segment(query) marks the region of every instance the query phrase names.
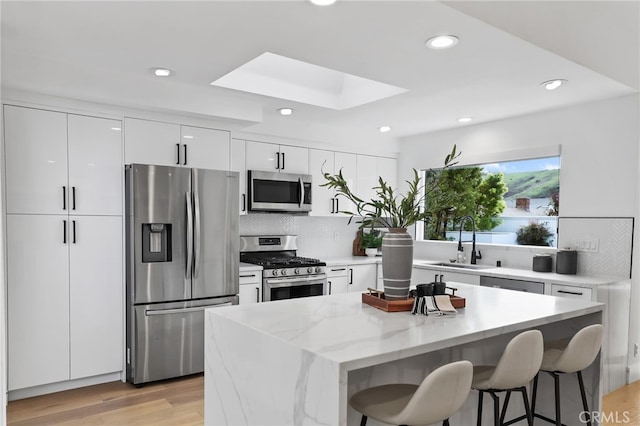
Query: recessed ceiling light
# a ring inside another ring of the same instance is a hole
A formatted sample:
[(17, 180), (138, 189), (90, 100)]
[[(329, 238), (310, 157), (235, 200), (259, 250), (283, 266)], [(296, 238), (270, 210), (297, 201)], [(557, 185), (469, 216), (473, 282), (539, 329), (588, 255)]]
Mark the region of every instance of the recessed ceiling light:
[(281, 108), (277, 110), (281, 115), (286, 116), (292, 115), (293, 113), (293, 109), (289, 108)]
[(111, 127), (111, 130), (118, 131), (122, 130), (121, 129), (120, 127)]
[(151, 68), (150, 71), (151, 72), (156, 76), (161, 77), (168, 77), (174, 74), (171, 70), (164, 68)]
[(437, 50), (442, 49), (446, 49), (454, 46), (458, 43), (459, 39), (455, 36), (451, 35), (438, 35), (440, 36), (435, 36), (431, 38), (426, 41), (426, 46), (432, 49), (436, 49)]
[(183, 138), (186, 139), (194, 139), (194, 136), (190, 135), (184, 135)]
[(558, 88), (563, 85), (568, 83), (568, 81), (564, 79), (555, 79), (553, 80), (549, 80), (542, 83), (541, 82), (541, 86), (545, 88), (547, 90), (554, 90)]
[(463, 123), (471, 122), (474, 119), (471, 117), (461, 117), (457, 119), (458, 122)]
[(337, 1), (335, 0), (310, 0), (314, 5), (323, 6), (331, 5), (335, 3)]
[(390, 131), (391, 129), (391, 127), (389, 126), (382, 126), (377, 129), (382, 133), (385, 133)]

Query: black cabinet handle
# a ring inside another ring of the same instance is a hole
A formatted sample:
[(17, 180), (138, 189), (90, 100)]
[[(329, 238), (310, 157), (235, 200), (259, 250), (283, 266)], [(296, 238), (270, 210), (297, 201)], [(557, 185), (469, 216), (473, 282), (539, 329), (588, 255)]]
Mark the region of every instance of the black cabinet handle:
[(67, 242), (67, 221), (65, 220), (63, 220), (63, 244), (66, 244)]
[(328, 293), (330, 296), (332, 287), (332, 283), (331, 281), (327, 281), (328, 285)]
[(581, 292), (574, 292), (562, 290), (558, 290), (557, 293), (566, 294), (575, 295), (580, 296), (584, 294)]
[(74, 185), (72, 188), (72, 210), (76, 210), (76, 188)]
[(180, 165), (180, 145), (178, 142), (176, 145), (177, 151), (176, 149), (177, 155), (177, 160), (176, 165)]
[(335, 213), (335, 198), (331, 198), (331, 212), (332, 214)]
[(339, 207), (339, 198), (336, 197), (335, 199), (336, 203), (336, 213), (339, 213), (340, 212)]
[(188, 149), (187, 144), (184, 144), (184, 160), (183, 164), (186, 165), (187, 165), (187, 151)]
[(282, 157), (282, 170), (286, 169), (285, 168), (285, 153), (281, 153)]
[(351, 268), (349, 268), (350, 277), (349, 280), (349, 284), (352, 285), (353, 283), (353, 269)]
[(240, 211), (245, 212), (246, 210), (246, 194), (243, 193), (242, 196), (242, 210)]
[(66, 210), (66, 186), (64, 186), (62, 187), (63, 193), (63, 210)]
[(276, 169), (280, 170), (280, 154), (278, 151), (276, 154), (277, 163), (276, 165)]
[(76, 222), (74, 219), (72, 222), (72, 243), (75, 244), (76, 244)]
[(260, 288), (258, 287), (256, 287), (256, 303), (260, 303)]

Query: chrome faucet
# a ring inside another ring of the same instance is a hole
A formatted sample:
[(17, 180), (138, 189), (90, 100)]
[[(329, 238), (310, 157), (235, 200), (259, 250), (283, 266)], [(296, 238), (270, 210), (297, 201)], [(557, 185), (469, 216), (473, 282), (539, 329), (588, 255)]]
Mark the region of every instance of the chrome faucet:
[(462, 217), (460, 222), (459, 235), (458, 247), (458, 251), (463, 251), (462, 243), (470, 241), (461, 241), (462, 235), (462, 231), (465, 220), (471, 220), (472, 226), (472, 247), (470, 264), (476, 264), (478, 259), (482, 259), (481, 252), (478, 250), (476, 253), (476, 232), (475, 221), (472, 216), (467, 215)]

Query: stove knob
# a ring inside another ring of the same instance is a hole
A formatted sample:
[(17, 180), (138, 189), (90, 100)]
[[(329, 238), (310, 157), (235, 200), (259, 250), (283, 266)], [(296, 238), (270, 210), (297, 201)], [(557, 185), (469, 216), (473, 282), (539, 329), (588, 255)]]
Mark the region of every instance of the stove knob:
[(307, 270), (308, 273), (312, 273), (314, 272), (314, 268), (312, 267), (308, 267)]
[(286, 269), (282, 269), (281, 271), (281, 275), (283, 275), (283, 276), (287, 274), (287, 273)]
[(300, 270), (299, 268), (295, 268), (294, 273), (296, 274), (300, 274)]
[(323, 272), (322, 271), (321, 267), (316, 267), (315, 270), (316, 274), (317, 273)]
[(273, 270), (272, 273), (273, 276), (275, 276), (279, 273), (278, 272), (277, 270)]

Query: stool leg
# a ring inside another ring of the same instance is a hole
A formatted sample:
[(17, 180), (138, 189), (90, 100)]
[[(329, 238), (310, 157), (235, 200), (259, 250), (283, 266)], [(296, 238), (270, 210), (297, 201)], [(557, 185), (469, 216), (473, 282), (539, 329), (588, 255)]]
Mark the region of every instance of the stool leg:
[(500, 416), (500, 420), (499, 424), (501, 425), (505, 422), (504, 421), (506, 414), (508, 404), (510, 399), (511, 391), (512, 390), (508, 390), (506, 393), (505, 399), (503, 405)]
[(494, 425), (496, 426), (500, 426), (501, 424), (499, 416), (499, 410), (500, 412), (499, 403), (499, 397), (494, 393), (496, 392), (489, 391), (489, 393), (493, 400), (494, 412)]
[(367, 422), (367, 416), (363, 415), (362, 414), (361, 423), (360, 421), (360, 426), (365, 426)]
[(561, 420), (560, 397), (559, 374), (554, 373), (549, 373), (553, 376), (554, 382), (555, 404), (555, 414), (556, 418), (555, 421), (557, 426), (561, 426)]
[(591, 416), (590, 416), (587, 402), (582, 373), (583, 372), (579, 371), (577, 373), (581, 395), (583, 406), (584, 412), (586, 413), (587, 417), (587, 426), (591, 426)]
[(537, 390), (539, 373), (537, 373), (534, 378), (533, 384), (531, 408), (532, 418), (535, 417), (535, 406), (536, 404)]
[(482, 422), (482, 414), (483, 396), (484, 392), (483, 391), (479, 391), (478, 405), (477, 418), (477, 426), (481, 426)]
[(442, 426), (450, 426), (449, 420), (448, 418), (444, 420)]
[(527, 394), (526, 387), (522, 387), (521, 389), (523, 398), (523, 401), (527, 418), (527, 422), (529, 426), (533, 426), (533, 415), (532, 411), (529, 406), (528, 396)]

